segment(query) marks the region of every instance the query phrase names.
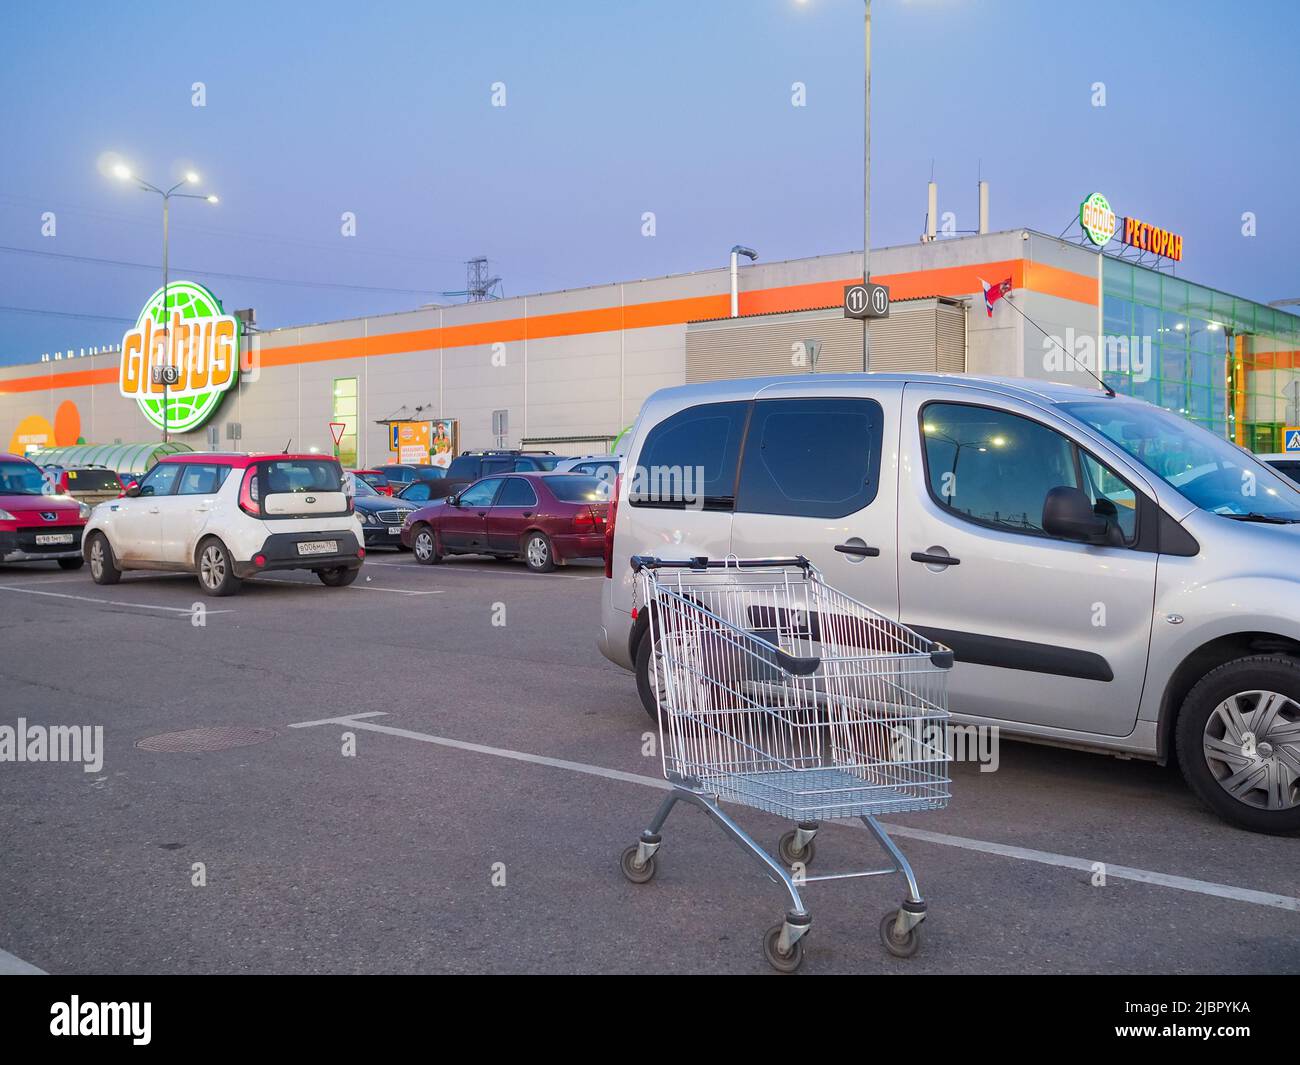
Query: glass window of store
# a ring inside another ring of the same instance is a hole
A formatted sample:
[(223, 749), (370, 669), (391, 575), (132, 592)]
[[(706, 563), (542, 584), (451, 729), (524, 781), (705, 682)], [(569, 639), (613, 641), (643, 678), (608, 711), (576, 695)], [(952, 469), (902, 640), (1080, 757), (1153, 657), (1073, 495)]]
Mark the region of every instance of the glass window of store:
[(1210, 430), (1257, 452), (1281, 451), (1283, 426), (1300, 422), (1300, 318), (1107, 256), (1103, 264), (1103, 330), (1110, 350), (1128, 350), (1127, 360), (1106, 359), (1104, 377), (1119, 392), (1137, 397), (1180, 414)]
[(357, 395), (357, 377), (333, 379), (332, 421), (344, 423), (345, 427), (337, 448), (337, 456), (344, 469), (355, 468), (357, 463), (358, 400)]

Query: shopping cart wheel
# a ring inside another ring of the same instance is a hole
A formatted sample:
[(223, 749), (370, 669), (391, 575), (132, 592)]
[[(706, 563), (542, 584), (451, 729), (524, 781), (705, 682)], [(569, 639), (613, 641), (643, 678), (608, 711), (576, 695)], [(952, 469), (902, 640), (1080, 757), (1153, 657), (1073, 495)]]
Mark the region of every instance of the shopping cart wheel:
[(790, 866), (801, 863), (806, 867), (811, 865), (815, 855), (815, 844), (813, 840), (809, 840), (801, 850), (797, 845), (797, 834), (795, 830), (790, 830), (781, 836), (778, 845), (778, 853), (781, 860), (785, 865)]
[(620, 858), (620, 866), (625, 877), (631, 882), (640, 884), (649, 882), (655, 876), (656, 868), (655, 857), (651, 855), (639, 868), (636, 863), (639, 847), (637, 843), (625, 849)]
[(921, 944), (921, 925), (915, 925), (901, 938), (895, 933), (899, 910), (894, 910), (886, 914), (880, 923), (880, 936), (885, 947), (892, 955), (902, 958), (913, 957), (918, 951)]
[(778, 944), (783, 928), (783, 923), (779, 923), (764, 934), (763, 945), (764, 955), (769, 964), (778, 971), (788, 973), (796, 971), (802, 963), (804, 954), (802, 938), (793, 943), (788, 953), (781, 954)]

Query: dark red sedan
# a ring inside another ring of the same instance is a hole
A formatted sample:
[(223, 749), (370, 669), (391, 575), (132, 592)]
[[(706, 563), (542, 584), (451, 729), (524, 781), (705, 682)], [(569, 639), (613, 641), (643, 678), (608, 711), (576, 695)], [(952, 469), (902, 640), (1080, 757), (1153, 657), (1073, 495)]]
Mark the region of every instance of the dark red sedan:
[(522, 557), (530, 570), (546, 573), (572, 559), (603, 557), (608, 504), (606, 486), (596, 477), (574, 474), (522, 473), (485, 477), (453, 495), (417, 510), (406, 518), (400, 538), (422, 564), (434, 564), (450, 554), (483, 554), (506, 558)]

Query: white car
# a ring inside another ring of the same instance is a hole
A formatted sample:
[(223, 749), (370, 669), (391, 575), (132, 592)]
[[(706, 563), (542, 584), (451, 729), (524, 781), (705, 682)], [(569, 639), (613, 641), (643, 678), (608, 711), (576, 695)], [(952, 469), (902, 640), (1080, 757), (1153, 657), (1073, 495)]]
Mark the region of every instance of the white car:
[(127, 569), (169, 570), (195, 573), (204, 592), (219, 597), (237, 592), (242, 579), (272, 570), (310, 569), (330, 588), (351, 585), (365, 558), (364, 534), (338, 460), (317, 454), (279, 454), (183, 453), (164, 457), (120, 498), (97, 506), (86, 526), (82, 549), (96, 584), (115, 584)]

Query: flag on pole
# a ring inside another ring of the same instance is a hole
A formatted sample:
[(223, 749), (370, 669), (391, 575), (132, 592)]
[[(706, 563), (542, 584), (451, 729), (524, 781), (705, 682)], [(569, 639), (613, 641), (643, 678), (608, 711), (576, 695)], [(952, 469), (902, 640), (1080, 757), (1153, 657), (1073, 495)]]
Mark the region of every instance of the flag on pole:
[(1008, 278), (994, 285), (990, 285), (982, 279), (979, 279), (983, 289), (985, 305), (988, 317), (993, 317), (993, 306), (996, 301), (1010, 294), (1012, 290), (1012, 279)]

